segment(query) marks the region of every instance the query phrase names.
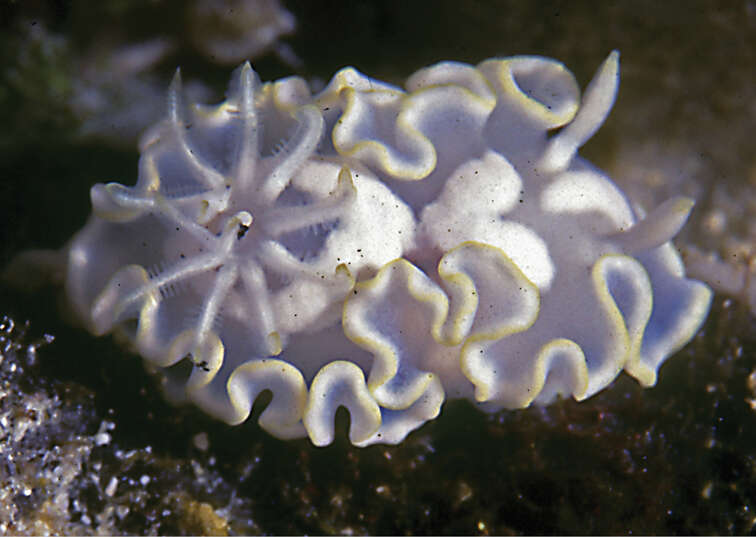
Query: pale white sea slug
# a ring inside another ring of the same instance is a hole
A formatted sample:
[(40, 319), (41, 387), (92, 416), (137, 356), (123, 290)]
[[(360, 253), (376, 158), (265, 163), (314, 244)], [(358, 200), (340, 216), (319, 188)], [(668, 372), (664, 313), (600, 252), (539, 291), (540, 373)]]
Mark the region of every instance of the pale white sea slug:
[(618, 53), (611, 53), (581, 97), (573, 75), (555, 60), (532, 56), (491, 59), (474, 66), (448, 61), (416, 72), (403, 90), (347, 68), (338, 72), (322, 92), (312, 95), (303, 79), (293, 77), (263, 85), (247, 63), (234, 73), (226, 101), (217, 106), (183, 105), (178, 74), (169, 92), (167, 117), (143, 135), (137, 185), (97, 184), (91, 192), (94, 215), (68, 246), (67, 295), (94, 334), (124, 334), (147, 361), (180, 381), (187, 397), (209, 413), (233, 424), (245, 421), (258, 394), (268, 389), (273, 396), (258, 423), (278, 438), (308, 437), (318, 446), (333, 441), (335, 410), (343, 405), (350, 414), (349, 439), (356, 445), (399, 442), (411, 431), (438, 415), (445, 398), (469, 397), (487, 410), (519, 408), (564, 396), (585, 399), (607, 386), (623, 369), (645, 386), (654, 385), (660, 363), (691, 339), (708, 312), (711, 292), (704, 284), (685, 278), (681, 259), (669, 241), (683, 225), (693, 204), (688, 198), (673, 198), (645, 216), (634, 212), (624, 195), (605, 175), (575, 154), (610, 113), (618, 85)]

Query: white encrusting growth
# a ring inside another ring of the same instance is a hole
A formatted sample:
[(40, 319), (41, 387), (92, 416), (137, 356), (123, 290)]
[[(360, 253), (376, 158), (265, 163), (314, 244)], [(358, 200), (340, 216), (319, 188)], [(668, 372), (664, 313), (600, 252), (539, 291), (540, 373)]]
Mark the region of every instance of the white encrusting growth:
[(685, 197), (669, 200), (640, 221), (613, 182), (577, 157), (577, 152), (607, 118), (618, 89), (618, 53), (612, 52), (581, 98), (577, 82), (561, 63), (534, 55), (488, 60), (475, 67), (448, 61), (416, 72), (407, 82), (408, 91), (368, 78), (351, 68), (338, 72), (322, 92), (312, 95), (301, 78), (262, 84), (248, 62), (235, 71), (227, 100), (216, 107), (183, 104), (179, 72), (170, 85), (166, 118), (143, 135), (137, 185), (97, 184), (90, 191), (94, 215), (68, 246), (67, 294), (94, 334), (116, 331), (126, 336), (141, 355), (183, 386), (187, 398), (231, 425), (246, 421), (260, 393), (273, 395), (258, 421), (263, 428), (280, 439), (307, 436), (318, 446), (332, 442), (337, 409), (344, 406), (350, 415), (349, 439), (355, 444), (395, 443), (438, 414), (445, 398), (465, 397), (485, 404), (486, 411), (548, 403), (563, 395), (582, 400), (607, 386), (623, 370), (650, 386), (662, 361), (691, 338), (709, 310), (710, 290), (685, 276), (681, 261), (669, 242), (685, 223), (693, 202)]

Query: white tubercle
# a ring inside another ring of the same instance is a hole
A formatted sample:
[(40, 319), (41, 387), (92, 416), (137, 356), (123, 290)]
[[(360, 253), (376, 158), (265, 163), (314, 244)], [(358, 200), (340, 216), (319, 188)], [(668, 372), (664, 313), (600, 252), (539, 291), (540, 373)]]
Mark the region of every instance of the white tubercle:
[(687, 220), (695, 202), (690, 198), (680, 196), (667, 200), (638, 222), (629, 229), (613, 235), (611, 238), (619, 244), (625, 252), (632, 254), (655, 248), (671, 240), (681, 229)]
[(619, 85), (619, 52), (615, 50), (607, 57), (586, 89), (578, 112), (574, 119), (556, 135), (551, 138), (537, 167), (545, 172), (554, 173), (566, 169), (580, 147), (591, 138), (606, 119), (615, 101)]

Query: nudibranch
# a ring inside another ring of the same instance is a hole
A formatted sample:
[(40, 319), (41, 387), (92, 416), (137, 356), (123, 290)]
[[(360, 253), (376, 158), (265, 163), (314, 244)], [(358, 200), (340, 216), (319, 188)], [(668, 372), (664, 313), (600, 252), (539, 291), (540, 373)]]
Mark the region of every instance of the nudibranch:
[(278, 438), (308, 437), (319, 447), (333, 441), (335, 412), (343, 405), (350, 414), (349, 438), (356, 446), (396, 442), (439, 413), (445, 398), (470, 398), (487, 411), (548, 403), (563, 395), (583, 400), (607, 386), (624, 370), (645, 386), (654, 385), (661, 362), (690, 340), (708, 313), (712, 293), (703, 283), (685, 278), (683, 263), (670, 241), (683, 225), (694, 202), (676, 197), (641, 215), (607, 176), (576, 154), (610, 113), (618, 87), (619, 53), (612, 52), (582, 94), (572, 74), (558, 61), (533, 55), (489, 60), (475, 66), (447, 61), (415, 72), (402, 90), (346, 67), (315, 95), (297, 76), (263, 84), (247, 62), (234, 72), (226, 100), (215, 107), (183, 103), (178, 72), (170, 86), (166, 117), (142, 135), (137, 185), (97, 184), (90, 190), (94, 214), (67, 247), (66, 291), (72, 305), (95, 335), (117, 332), (205, 411), (233, 425), (247, 420), (256, 397), (267, 390), (273, 397), (258, 419), (261, 427)]

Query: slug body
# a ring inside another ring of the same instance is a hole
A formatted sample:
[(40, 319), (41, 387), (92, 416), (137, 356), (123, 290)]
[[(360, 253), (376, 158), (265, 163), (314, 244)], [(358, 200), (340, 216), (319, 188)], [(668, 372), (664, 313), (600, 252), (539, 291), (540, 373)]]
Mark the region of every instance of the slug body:
[(660, 363), (691, 339), (708, 312), (711, 294), (705, 284), (685, 278), (681, 259), (670, 242), (691, 211), (692, 200), (675, 197), (639, 220), (622, 192), (602, 173), (576, 155), (578, 148), (595, 133), (611, 109), (618, 86), (618, 54), (614, 51), (602, 65), (582, 96), (572, 74), (554, 60), (529, 56), (487, 60), (476, 66), (447, 62), (418, 71), (408, 79), (405, 90), (369, 78), (350, 68), (340, 70), (322, 92), (313, 95), (303, 80), (294, 77), (263, 85), (247, 62), (234, 73), (227, 100), (218, 106), (183, 105), (178, 73), (169, 92), (167, 116), (143, 135), (137, 185), (97, 184), (92, 189), (93, 216), (68, 246), (67, 294), (93, 334), (120, 332), (150, 364), (160, 367), (199, 407), (231, 424), (246, 420), (259, 393), (268, 389), (273, 397), (258, 422), (279, 439), (308, 436), (318, 446), (333, 441), (335, 411), (342, 405), (350, 412), (350, 440), (357, 445), (400, 442), (408, 433), (439, 414), (444, 398), (470, 397), (488, 411), (550, 402), (559, 396), (589, 397), (608, 385), (623, 369), (644, 385), (654, 385)]

